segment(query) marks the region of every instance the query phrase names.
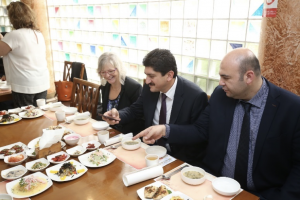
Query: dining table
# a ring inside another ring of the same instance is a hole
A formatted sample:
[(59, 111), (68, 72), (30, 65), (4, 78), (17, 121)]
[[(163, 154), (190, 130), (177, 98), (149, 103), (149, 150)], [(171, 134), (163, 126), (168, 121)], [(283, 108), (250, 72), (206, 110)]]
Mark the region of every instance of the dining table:
[[(103, 167), (95, 168), (88, 168), (88, 171), (80, 177), (71, 181), (65, 182), (57, 182), (53, 181), (53, 186), (40, 194), (30, 197), (33, 200), (47, 200), (62, 199), (66, 200), (71, 199), (78, 199), (97, 200), (101, 199), (108, 200), (124, 200), (128, 199), (133, 200), (139, 200), (140, 199), (137, 193), (137, 190), (156, 181), (152, 179), (126, 187), (123, 182), (122, 177), (125, 173), (132, 172), (136, 170), (131, 166), (117, 159), (116, 159), (111, 163)], [(2, 147), (17, 142), (21, 142), (27, 145), (30, 141), (42, 135), (42, 129), (61, 123), (43, 116), (32, 119), (23, 119), (14, 124), (4, 125), (0, 125), (0, 147)], [(233, 200), (256, 200), (260, 198), (246, 191), (243, 191), (233, 198)], [(184, 163), (182, 160), (176, 160), (175, 161), (163, 167), (164, 172), (167, 172)], [(2, 160), (0, 160), (0, 170), (2, 171), (11, 167)], [(113, 129), (109, 129), (110, 138), (120, 133), (119, 131)], [(92, 134), (84, 137), (85, 141), (95, 139), (96, 135)], [(72, 157), (72, 159), (78, 161), (78, 157)], [(29, 158), (26, 163), (35, 159)], [(0, 182), (5, 181), (1, 176), (0, 178)], [(67, 145), (66, 148), (71, 148), (72, 146)], [(42, 173), (47, 174), (44, 169)], [(100, 148), (104, 147), (103, 144)], [(29, 174), (32, 172), (26, 172)], [(25, 167), (25, 162), (23, 164)]]

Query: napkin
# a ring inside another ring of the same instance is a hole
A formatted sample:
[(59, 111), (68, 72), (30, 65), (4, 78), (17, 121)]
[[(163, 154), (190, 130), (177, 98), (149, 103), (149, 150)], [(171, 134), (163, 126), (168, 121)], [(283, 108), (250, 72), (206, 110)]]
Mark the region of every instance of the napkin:
[(164, 173), (163, 168), (161, 165), (158, 165), (154, 166), (148, 167), (137, 171), (129, 173), (123, 175), (123, 182), (126, 187), (127, 185), (127, 187), (137, 183), (160, 176)]
[(39, 146), (40, 150), (46, 148), (47, 148), (56, 143), (61, 141), (62, 135), (63, 137), (64, 130), (62, 129), (59, 129), (55, 130), (43, 130), (43, 134), (39, 142)]
[(59, 105), (63, 103), (60, 102), (56, 102), (54, 103), (50, 103), (46, 105), (40, 107), (40, 109), (45, 110), (43, 109), (48, 109), (51, 107), (49, 106), (55, 105)]
[(120, 142), (123, 138), (129, 137), (133, 137), (133, 133), (123, 134), (122, 133), (109, 139), (104, 142), (104, 145), (107, 146), (112, 145), (112, 144)]
[(75, 115), (74, 115), (67, 117), (66, 118), (67, 121), (75, 120), (73, 119), (78, 116), (81, 117), (90, 116), (90, 114), (87, 110), (86, 112)]

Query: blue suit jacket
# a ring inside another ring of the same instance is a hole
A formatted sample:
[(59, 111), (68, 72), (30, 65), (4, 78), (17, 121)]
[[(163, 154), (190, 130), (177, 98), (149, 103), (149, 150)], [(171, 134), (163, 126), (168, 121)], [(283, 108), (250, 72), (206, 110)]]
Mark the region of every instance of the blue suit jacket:
[[(269, 88), (269, 92), (263, 115), (261, 120), (254, 152), (253, 169), (253, 179), (257, 192), (267, 199), (274, 200), (291, 200), (300, 198), (300, 98), (294, 94), (278, 87), (267, 81)], [(233, 116), (237, 100), (227, 97), (225, 93), (219, 85), (215, 90), (210, 99), (209, 104), (199, 117), (197, 121), (191, 126), (184, 126), (170, 125), (170, 133), (169, 142), (176, 143), (187, 143), (192, 144), (196, 142), (201, 142), (207, 145), (206, 154), (202, 163), (202, 167), (209, 172), (220, 177), (228, 143)]]
[[(198, 86), (182, 77), (177, 76), (177, 85), (175, 93), (174, 98), (169, 124), (179, 124), (183, 125), (187, 124), (191, 124), (195, 122), (202, 110), (203, 111), (207, 104), (207, 97), (206, 93), (201, 90)], [(158, 92), (151, 92), (149, 86), (145, 84), (141, 96), (131, 106), (121, 110), (119, 112), (121, 120), (120, 123), (125, 124), (134, 121), (143, 117), (144, 115), (145, 123), (145, 129), (153, 125), (153, 119), (157, 103), (160, 93)], [(195, 156), (201, 160), (200, 149), (201, 147), (198, 145), (190, 146), (192, 145), (174, 145), (170, 143), (171, 150), (173, 156), (186, 162), (194, 161), (198, 162), (199, 160), (194, 159)]]

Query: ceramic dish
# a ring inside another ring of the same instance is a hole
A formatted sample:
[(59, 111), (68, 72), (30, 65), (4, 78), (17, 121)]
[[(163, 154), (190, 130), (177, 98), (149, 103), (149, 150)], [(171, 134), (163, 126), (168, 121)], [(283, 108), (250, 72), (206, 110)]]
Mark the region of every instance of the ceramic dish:
[[(96, 168), (98, 167), (102, 167), (107, 165), (113, 162), (116, 158), (116, 156), (108, 151), (103, 149), (100, 149), (93, 151), (83, 155), (79, 156), (78, 158), (81, 163), (88, 167)], [(98, 164), (94, 164), (96, 163), (90, 161), (91, 159), (91, 154), (93, 154), (98, 151), (99, 152), (101, 152), (101, 155), (104, 155), (106, 159), (106, 161), (100, 161), (102, 162)]]
[(0, 84), (0, 90), (5, 91), (11, 90), (11, 86), (2, 84), (1, 86)]
[[(27, 162), (25, 166), (26, 166), (27, 170), (34, 172), (41, 171), (48, 167), (50, 164), (50, 163), (47, 159), (43, 158), (42, 158), (29, 162)], [(38, 169), (34, 169), (31, 167), (33, 167), (35, 163), (38, 163), (36, 162), (40, 162), (44, 164), (45, 166), (42, 167)]]
[[(76, 179), (80, 177), (87, 172), (88, 169), (82, 164), (77, 161), (73, 160), (69, 160), (69, 161), (62, 163), (46, 169), (46, 173), (50, 179), (51, 178), (54, 181), (61, 182), (70, 181)], [(75, 174), (73, 173), (72, 175), (60, 177), (60, 176), (56, 174), (61, 168), (65, 163), (70, 163), (76, 168), (76, 172)]]
[[(37, 148), (40, 146), (36, 146), (36, 145), (40, 139), (42, 137), (37, 137), (39, 138), (36, 138), (32, 140), (28, 143), (28, 148), (32, 149)], [(61, 148), (65, 147), (66, 145), (67, 144), (62, 141), (60, 141), (61, 145)]]
[(40, 172), (37, 172), (30, 175), (23, 177), (23, 179), (25, 179), (31, 176), (36, 177), (42, 179), (46, 181), (46, 187), (41, 190), (36, 190), (38, 191), (32, 194), (28, 194), (18, 195), (13, 193), (12, 191), (14, 187), (14, 186), (19, 185), (20, 179), (15, 180), (6, 184), (6, 190), (8, 194), (16, 198), (26, 198), (37, 195), (43, 192), (49, 188), (53, 185), (53, 183), (49, 177), (48, 177), (44, 174)]
[[(157, 187), (161, 187), (159, 186), (164, 185), (163, 183), (159, 182), (156, 182), (152, 183), (148, 185), (137, 190), (137, 193), (139, 197), (143, 200), (153, 200), (150, 198), (146, 198), (144, 197), (144, 193), (145, 187), (153, 186)], [(171, 194), (174, 192), (173, 190), (166, 185), (165, 184), (167, 191), (168, 189), (168, 193)]]
[(76, 145), (81, 137), (81, 135), (74, 133), (70, 134), (69, 134), (63, 137), (64, 141), (69, 145), (72, 146)]
[(123, 148), (127, 150), (135, 150), (139, 148), (140, 148), (141, 144), (141, 140), (139, 139), (137, 139), (133, 141), (131, 137), (124, 137), (126, 138), (122, 139), (121, 143)]
[(8, 109), (8, 113), (11, 114), (17, 114), (23, 111), (22, 110), (21, 108), (16, 108), (14, 109)]
[(154, 145), (155, 146), (151, 146), (149, 147), (145, 150), (146, 154), (155, 154), (159, 156), (161, 158), (165, 156), (167, 152), (167, 149), (165, 147)]
[[(15, 114), (11, 114), (9, 115), (14, 117), (15, 118), (11, 121), (9, 122), (0, 122), (0, 125), (6, 125), (15, 123), (21, 120), (22, 118), (19, 116)], [(3, 116), (0, 116), (0, 120), (1, 120)]]
[(109, 124), (107, 122), (103, 121), (97, 121), (99, 122), (94, 122), (92, 125), (92, 126), (94, 130), (99, 130), (97, 131), (102, 130), (106, 130), (109, 126)]
[[(74, 157), (77, 157), (81, 155), (86, 152), (86, 148), (82, 146), (76, 146), (74, 147), (66, 150), (66, 151), (68, 154)], [(75, 154), (76, 151), (78, 151), (78, 154)]]
[[(36, 118), (40, 117), (44, 115), (44, 112), (42, 110), (38, 109), (34, 109), (32, 110), (28, 110), (24, 112), (19, 113), (19, 116), (26, 119)], [(28, 112), (33, 111), (36, 110), (37, 112), (37, 114), (33, 116), (29, 116), (29, 117), (25, 115), (27, 111)]]
[[(195, 167), (186, 167), (181, 170), (181, 179), (186, 183), (192, 185), (198, 185), (203, 183), (206, 179), (206, 174), (205, 170), (201, 169), (203, 168)], [(187, 176), (184, 174), (188, 172), (198, 172), (203, 176), (200, 178), (195, 178), (195, 179), (187, 177)]]
[[(68, 160), (70, 157), (70, 155), (63, 151), (47, 156), (47, 160), (51, 163), (55, 164), (59, 164), (64, 162)], [(64, 160), (60, 161), (53, 161), (52, 158), (56, 158), (55, 157), (60, 155), (65, 155), (66, 157)]]
[(73, 122), (77, 125), (82, 125), (86, 124), (90, 121), (90, 117), (88, 116), (76, 116), (73, 121), (75, 121)]
[[(13, 166), (18, 165), (25, 161), (27, 158), (27, 156), (25, 152), (20, 152), (22, 153), (13, 154), (15, 155), (5, 156), (4, 158), (4, 162), (8, 164), (8, 165), (12, 165)], [(23, 159), (17, 162), (9, 162), (9, 158), (12, 157), (16, 157), (20, 156), (23, 155)]]
[(36, 153), (34, 148), (26, 150), (26, 155), (31, 158), (35, 158), (36, 157)]
[[(193, 199), (181, 192), (177, 191), (175, 191), (161, 199), (162, 200), (168, 200), (172, 199), (172, 197), (179, 197), (184, 200), (193, 200)], [(174, 198), (176, 199), (178, 198)]]
[[(0, 151), (4, 150), (5, 149), (10, 149), (14, 146), (17, 145), (22, 147), (23, 149), (23, 151), (21, 152), (28, 150), (27, 146), (23, 143), (22, 142), (19, 142), (15, 143), (1, 147), (0, 146)], [(4, 154), (0, 154), (0, 159), (4, 159)], [(15, 152), (13, 149), (12, 152)]]
[(62, 110), (64, 111), (66, 115), (70, 115), (74, 114), (79, 110), (75, 107), (64, 107)]
[[(100, 147), (101, 143), (97, 141), (93, 140), (82, 144), (82, 146), (86, 148), (86, 149), (90, 151), (93, 150), (94, 150)], [(88, 144), (94, 144), (95, 147), (93, 148), (88, 148)]]
[[(17, 179), (21, 177), (27, 173), (27, 169), (22, 165), (17, 165), (17, 166), (7, 169), (1, 171), (1, 177), (8, 180), (13, 180)], [(15, 170), (21, 170), (24, 172), (15, 177), (14, 176), (10, 177), (5, 176), (10, 172), (13, 171), (17, 171)]]
[(0, 194), (0, 199), (3, 200), (13, 200), (13, 197), (11, 195), (7, 194)]
[(21, 107), (22, 110), (26, 110), (33, 109), (36, 107), (32, 105), (27, 105), (29, 106), (25, 106)]
[(215, 178), (212, 182), (212, 186), (215, 191), (220, 194), (226, 196), (232, 196), (236, 194), (240, 191), (241, 188), (239, 183), (235, 180), (231, 178), (225, 177), (218, 177), (220, 178)]
[(53, 112), (60, 110), (61, 110), (65, 107), (64, 106), (63, 104), (53, 104), (49, 106), (49, 110)]

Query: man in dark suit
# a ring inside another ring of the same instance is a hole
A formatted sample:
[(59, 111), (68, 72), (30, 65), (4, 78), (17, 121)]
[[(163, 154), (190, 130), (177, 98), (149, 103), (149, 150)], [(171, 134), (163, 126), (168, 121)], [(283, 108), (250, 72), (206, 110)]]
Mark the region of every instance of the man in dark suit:
[[(121, 119), (120, 124), (125, 124), (144, 117), (145, 121), (145, 128), (158, 124), (193, 124), (201, 112), (207, 105), (207, 95), (195, 84), (177, 75), (177, 68), (175, 59), (169, 50), (155, 49), (147, 54), (143, 60), (143, 63), (145, 67), (146, 80), (140, 97), (129, 107), (123, 109), (118, 112), (116, 109), (103, 113), (117, 119)], [(163, 139), (156, 143), (168, 149), (168, 153), (177, 158), (189, 162), (201, 160), (200, 149), (198, 148), (205, 148), (198, 145), (177, 145), (170, 143), (168, 143)], [(102, 118), (112, 125), (119, 122)], [(194, 160), (195, 156), (199, 158), (198, 160)], [(161, 110), (165, 108), (165, 112)], [(165, 97), (163, 100), (163, 94)]]
[[(207, 145), (206, 153), (201, 166), (207, 171), (216, 176), (226, 176), (238, 180), (243, 188), (259, 196), (263, 199), (276, 200), (290, 200), (299, 199), (300, 193), (300, 100), (298, 96), (274, 85), (261, 76), (259, 62), (253, 53), (247, 49), (236, 49), (227, 54), (222, 61), (220, 67), (220, 84), (212, 94), (208, 105), (194, 124), (189, 126), (169, 125), (169, 133), (164, 126), (152, 126), (135, 137), (143, 137), (144, 142), (151, 143), (161, 137), (166, 137), (170, 143), (183, 144), (193, 144), (199, 142)], [(247, 154), (240, 155), (245, 149)]]

